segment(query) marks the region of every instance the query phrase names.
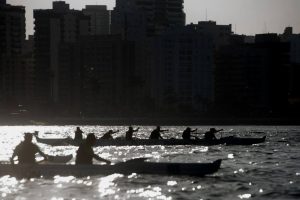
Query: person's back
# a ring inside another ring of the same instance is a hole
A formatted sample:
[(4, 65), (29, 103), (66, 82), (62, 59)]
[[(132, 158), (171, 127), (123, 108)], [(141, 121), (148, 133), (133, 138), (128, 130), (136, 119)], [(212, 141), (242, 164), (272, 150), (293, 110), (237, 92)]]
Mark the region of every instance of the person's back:
[(204, 138), (206, 140), (216, 140), (217, 139), (215, 135), (215, 133), (219, 132), (220, 131), (224, 129), (222, 129), (217, 131), (215, 128), (210, 128), (210, 130), (209, 131), (205, 133)]
[(74, 140), (82, 140), (83, 138), (83, 134), (82, 136), (83, 131), (79, 128), (81, 127), (77, 127), (75, 133), (75, 134)]
[(11, 163), (14, 164), (14, 157), (18, 157), (19, 164), (34, 164), (36, 163), (35, 158), (35, 154), (38, 153), (44, 157), (46, 159), (48, 159), (48, 156), (42, 152), (40, 151), (39, 147), (35, 144), (32, 143), (32, 134), (30, 133), (25, 133), (24, 136), (24, 141), (17, 145), (10, 160), (11, 160)]
[(186, 129), (183, 131), (182, 138), (186, 140), (192, 139), (191, 138), (191, 130), (190, 129)]
[(126, 131), (125, 139), (128, 140), (132, 140), (133, 138), (133, 134), (134, 132), (138, 132), (139, 128), (138, 128), (134, 130), (132, 126), (130, 126), (128, 130), (129, 131)]
[(132, 140), (133, 134), (134, 131), (129, 129), (130, 130), (126, 131), (125, 139), (128, 140)]
[(16, 156), (18, 156), (19, 165), (20, 164), (34, 164), (36, 162), (35, 159), (35, 154), (38, 153), (39, 149), (38, 146), (30, 142), (22, 142), (16, 147), (15, 152)]
[(158, 139), (162, 136), (160, 136), (160, 131), (157, 129), (156, 129), (152, 131), (150, 135), (149, 139)]
[(85, 140), (84, 142), (82, 142), (77, 151), (75, 163), (78, 164), (93, 164), (92, 159), (93, 161), (93, 156), (94, 152), (92, 148), (92, 146), (88, 145)]
[(109, 139), (113, 139), (112, 135), (112, 131), (110, 131), (106, 133), (100, 138), (103, 139), (108, 140)]
[(102, 158), (95, 154), (92, 148), (93, 144), (94, 146), (96, 142), (96, 138), (94, 134), (93, 133), (89, 133), (87, 136), (86, 140), (83, 142), (82, 142), (77, 151), (75, 163), (77, 164), (75, 165), (92, 165), (93, 163), (93, 158), (97, 160), (102, 162), (106, 162), (108, 164), (111, 162), (107, 160)]

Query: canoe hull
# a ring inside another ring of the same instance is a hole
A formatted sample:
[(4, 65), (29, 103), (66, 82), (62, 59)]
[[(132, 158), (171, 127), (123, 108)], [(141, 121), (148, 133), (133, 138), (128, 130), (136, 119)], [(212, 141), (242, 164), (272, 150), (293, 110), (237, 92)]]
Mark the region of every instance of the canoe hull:
[[(265, 141), (266, 137), (258, 138), (249, 138), (229, 137), (226, 137), (216, 140), (209, 141), (201, 139), (197, 140), (170, 139), (155, 140), (149, 139), (123, 140), (125, 139), (108, 140), (98, 139), (95, 145), (96, 146), (128, 146), (159, 145), (164, 145), (168, 146), (168, 145), (172, 146), (177, 145), (198, 145), (207, 146), (223, 144), (232, 145), (249, 145), (261, 143)], [(68, 145), (79, 146), (80, 142), (80, 141), (73, 140), (69, 138), (59, 139), (45, 139), (37, 137), (36, 138), (37, 142), (38, 142), (54, 146), (64, 146)]]
[(106, 175), (117, 173), (124, 174), (130, 174), (134, 173), (141, 174), (164, 175), (173, 175), (196, 176), (203, 176), (215, 173), (219, 170), (221, 164), (221, 160), (218, 160), (212, 163), (165, 163), (143, 162), (128, 162), (120, 163), (113, 165), (6, 165), (4, 164), (0, 165), (0, 176), (9, 175), (22, 178), (27, 177), (52, 177), (56, 175), (67, 176), (74, 176), (79, 177), (101, 175), (101, 174)]

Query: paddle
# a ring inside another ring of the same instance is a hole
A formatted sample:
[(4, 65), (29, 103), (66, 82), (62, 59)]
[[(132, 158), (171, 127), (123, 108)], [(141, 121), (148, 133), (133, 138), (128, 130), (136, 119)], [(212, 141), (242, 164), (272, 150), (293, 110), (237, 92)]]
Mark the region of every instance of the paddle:
[[(64, 156), (55, 156), (47, 155), (48, 159), (43, 159), (39, 161), (36, 162), (36, 164), (51, 164), (51, 163), (55, 164), (66, 163), (70, 161), (73, 157), (73, 155), (71, 154)], [(0, 161), (0, 164), (8, 164), (12, 162), (9, 161)]]
[(142, 163), (146, 160), (150, 158), (148, 157), (144, 158), (134, 158), (123, 162), (119, 162), (114, 165), (117, 165), (127, 164), (138, 163)]

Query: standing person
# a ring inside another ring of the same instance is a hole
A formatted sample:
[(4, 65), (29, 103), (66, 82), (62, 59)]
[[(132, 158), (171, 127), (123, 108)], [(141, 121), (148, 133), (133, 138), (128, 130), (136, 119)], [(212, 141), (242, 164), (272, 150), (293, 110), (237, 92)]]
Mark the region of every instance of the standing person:
[(100, 139), (113, 139), (112, 135), (115, 133), (119, 132), (119, 130), (116, 131), (110, 130), (104, 134)]
[(130, 126), (128, 130), (129, 131), (126, 131), (125, 139), (128, 140), (132, 140), (133, 138), (133, 134), (134, 132), (138, 132), (139, 128), (138, 126), (138, 128), (134, 130), (132, 126)]
[(215, 137), (215, 133), (222, 131), (223, 131), (223, 129), (217, 130), (214, 128), (210, 128), (210, 130), (206, 132), (205, 133), (204, 139), (207, 140), (217, 140), (216, 135)]
[(37, 145), (32, 143), (32, 139), (33, 135), (30, 133), (25, 133), (24, 136), (24, 141), (23, 141), (15, 147), (13, 154), (10, 160), (13, 165), (14, 163), (14, 159), (17, 155), (19, 163), (20, 164), (35, 164), (36, 162), (35, 158), (35, 154), (38, 153), (42, 156), (43, 156), (46, 161), (48, 158), (48, 156), (41, 151)]
[(161, 131), (160, 126), (157, 126), (151, 133), (149, 139), (163, 139), (160, 133), (162, 132), (169, 131), (167, 130), (162, 130)]
[(93, 133), (89, 133), (87, 136), (86, 140), (83, 142), (82, 142), (77, 151), (75, 163), (77, 164), (75, 165), (83, 164), (87, 164), (92, 165), (93, 163), (93, 158), (99, 161), (104, 162), (107, 164), (108, 164), (112, 163), (108, 160), (102, 158), (95, 154), (92, 147), (94, 146), (96, 142), (96, 138), (94, 134)]
[[(198, 130), (196, 129), (192, 130), (190, 129), (192, 128), (188, 127), (183, 131), (182, 136), (182, 138), (186, 140), (190, 140), (192, 136), (193, 135), (190, 134), (194, 132)], [(194, 136), (193, 137), (197, 138), (198, 137)]]
[(79, 128), (81, 127), (77, 127), (75, 131), (75, 135), (74, 140), (82, 140), (83, 138), (83, 133), (82, 135), (83, 131)]

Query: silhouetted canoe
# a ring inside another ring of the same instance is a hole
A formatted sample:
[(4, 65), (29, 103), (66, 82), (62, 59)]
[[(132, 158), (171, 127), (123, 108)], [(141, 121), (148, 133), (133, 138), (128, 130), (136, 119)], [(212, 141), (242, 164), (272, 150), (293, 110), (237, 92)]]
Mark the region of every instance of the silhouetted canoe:
[[(265, 136), (260, 138), (242, 138), (230, 136), (228, 137), (224, 137), (217, 140), (208, 141), (203, 139), (192, 140), (174, 139), (164, 139), (160, 140), (144, 139), (128, 140), (122, 139), (108, 140), (98, 139), (95, 145), (96, 146), (130, 146), (153, 145), (201, 145), (206, 146), (223, 144), (230, 145), (249, 145), (256, 144), (264, 142), (266, 138)], [(70, 139), (72, 138), (53, 139), (39, 138), (37, 135), (36, 138), (37, 142), (38, 142), (54, 146), (59, 146), (72, 145), (77, 146), (79, 145), (81, 141)]]
[(197, 176), (203, 176), (215, 173), (219, 170), (222, 160), (217, 160), (211, 163), (164, 163), (148, 162), (144, 162), (145, 159), (136, 159), (125, 162), (118, 163), (114, 165), (41, 165), (16, 165), (0, 164), (0, 176), (9, 175), (16, 177), (52, 177), (56, 175), (67, 176), (72, 176), (79, 177), (101, 175), (101, 174), (106, 175), (117, 173), (124, 174), (130, 174), (134, 173), (141, 174), (164, 175), (174, 175)]
[[(47, 164), (51, 164), (66, 163), (70, 161), (73, 157), (73, 155), (71, 154), (63, 156), (58, 156), (46, 155), (48, 156), (48, 160), (45, 160), (37, 161), (38, 163)], [(10, 164), (10, 161), (0, 161), (0, 164)]]

